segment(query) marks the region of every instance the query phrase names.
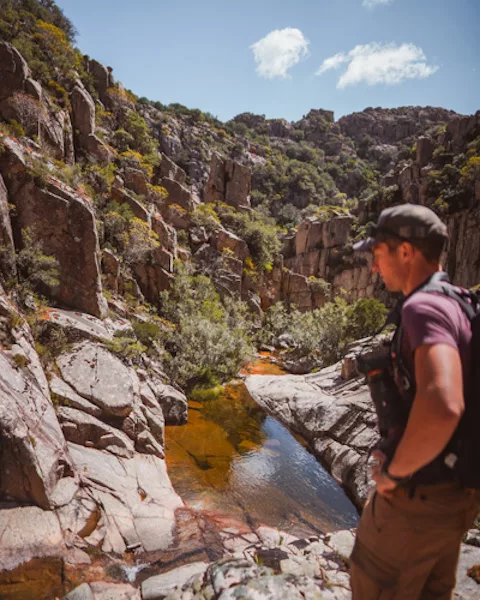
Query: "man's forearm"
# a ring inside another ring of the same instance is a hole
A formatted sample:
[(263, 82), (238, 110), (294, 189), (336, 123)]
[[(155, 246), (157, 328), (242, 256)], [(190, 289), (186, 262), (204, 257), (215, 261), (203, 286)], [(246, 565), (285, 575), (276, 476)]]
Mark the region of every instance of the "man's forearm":
[(439, 412), (437, 403), (437, 411), (432, 409), (436, 402), (430, 398), (422, 398), (417, 395), (414, 401), (407, 426), (388, 469), (390, 474), (397, 477), (404, 477), (412, 475), (435, 459), (446, 447), (459, 423), (460, 416), (452, 414)]

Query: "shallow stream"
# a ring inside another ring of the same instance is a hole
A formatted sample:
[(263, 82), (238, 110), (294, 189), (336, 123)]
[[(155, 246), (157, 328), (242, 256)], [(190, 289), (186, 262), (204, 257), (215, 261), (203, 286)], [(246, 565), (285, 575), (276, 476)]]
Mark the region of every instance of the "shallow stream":
[[(253, 529), (263, 524), (300, 536), (356, 526), (357, 512), (340, 487), (297, 438), (273, 418), (267, 415), (251, 398), (245, 385), (241, 381), (226, 387), (222, 396), (199, 402), (190, 401), (188, 425), (166, 428), (166, 452), (168, 471), (175, 489), (188, 507), (217, 519), (233, 520), (243, 522)], [(263, 359), (249, 372), (279, 375), (284, 374), (278, 367)]]

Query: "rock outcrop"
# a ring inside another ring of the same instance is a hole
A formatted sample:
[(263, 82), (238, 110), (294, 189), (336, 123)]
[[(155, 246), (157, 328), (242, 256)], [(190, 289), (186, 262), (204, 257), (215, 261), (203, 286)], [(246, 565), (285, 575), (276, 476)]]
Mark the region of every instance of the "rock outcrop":
[(2, 293), (0, 297), (0, 329), (2, 344), (0, 359), (0, 473), (0, 526), (0, 597), (33, 597), (44, 600), (64, 594), (64, 565), (91, 561), (83, 550), (97, 547), (106, 553), (122, 554), (131, 546), (149, 552), (164, 550), (172, 544), (176, 510), (184, 505), (171, 486), (164, 460), (164, 423), (179, 424), (187, 420), (186, 396), (165, 382), (161, 370), (152, 359), (145, 357), (144, 367), (136, 370), (109, 352), (103, 343), (111, 343), (115, 332), (130, 332), (127, 321), (100, 321), (89, 315), (46, 308), (39, 316), (38, 326), (48, 341), (53, 335), (64, 344), (54, 364), (46, 372), (38, 357), (28, 325)]
[(10, 330), (11, 339), (9, 348), (3, 347), (0, 357), (0, 442), (1, 446), (0, 459), (0, 496), (21, 503), (32, 503), (44, 509), (53, 509), (61, 500), (61, 488), (67, 485), (66, 477), (74, 488), (78, 483), (72, 470), (71, 460), (50, 397), (48, 383), (43, 370), (28, 327), (2, 293), (0, 297), (0, 320), (2, 329), (5, 333), (10, 323), (18, 322), (18, 325)]
[(204, 193), (204, 198), (205, 202), (223, 202), (235, 207), (250, 207), (251, 178), (251, 171), (246, 167), (230, 159), (225, 160), (219, 155), (214, 153), (211, 160), (210, 175)]
[(353, 217), (339, 215), (326, 220), (312, 218), (305, 221), (300, 224), (294, 236), (289, 239), (284, 249), (285, 257), (284, 264), (289, 270), (307, 277), (314, 277), (328, 282), (331, 286), (331, 293), (333, 297), (342, 290), (352, 300), (372, 296), (377, 278), (376, 273), (371, 275), (367, 257), (359, 257), (352, 252), (350, 242), (351, 229), (353, 224)]
[(25, 232), (31, 232), (38, 241), (44, 253), (53, 257), (58, 263), (58, 285), (50, 289), (50, 296), (68, 307), (76, 308), (100, 317), (106, 316), (107, 305), (102, 293), (99, 259), (100, 252), (94, 213), (88, 199), (81, 196), (74, 190), (53, 177), (46, 176), (46, 180), (38, 182), (30, 170), (31, 153), (27, 153), (25, 148), (11, 138), (7, 138), (3, 144), (4, 151), (0, 154), (0, 170), (6, 185), (10, 202), (15, 205), (15, 217), (13, 224), (16, 250), (20, 250), (26, 243)]
[(389, 144), (398, 142), (416, 135), (419, 130), (425, 130), (439, 123), (447, 123), (458, 116), (454, 111), (433, 107), (407, 107), (394, 109), (368, 108), (361, 112), (345, 116), (339, 119), (338, 123), (343, 133), (360, 143), (368, 134), (376, 143)]

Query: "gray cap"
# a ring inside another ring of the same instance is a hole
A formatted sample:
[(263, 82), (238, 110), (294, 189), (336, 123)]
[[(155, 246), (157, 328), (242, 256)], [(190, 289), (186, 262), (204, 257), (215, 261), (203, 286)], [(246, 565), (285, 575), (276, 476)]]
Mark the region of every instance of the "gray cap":
[(405, 241), (410, 241), (413, 245), (416, 240), (439, 239), (439, 238), (448, 239), (448, 235), (446, 226), (432, 210), (422, 205), (408, 204), (403, 204), (385, 209), (381, 212), (376, 225), (371, 225), (368, 232), (369, 238), (358, 242), (353, 245), (353, 249), (357, 251), (368, 251), (376, 244), (389, 238), (396, 238)]

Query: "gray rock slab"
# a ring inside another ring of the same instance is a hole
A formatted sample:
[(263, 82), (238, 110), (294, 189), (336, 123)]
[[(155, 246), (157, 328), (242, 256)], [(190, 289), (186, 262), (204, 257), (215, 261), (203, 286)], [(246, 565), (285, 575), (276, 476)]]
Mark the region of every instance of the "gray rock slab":
[(81, 396), (69, 385), (54, 373), (52, 373), (49, 383), (51, 393), (58, 404), (68, 406), (83, 411), (83, 412), (98, 418), (102, 416), (103, 412), (101, 408)]
[(77, 393), (91, 401), (107, 413), (117, 416), (126, 416), (131, 410), (139, 387), (138, 380), (134, 371), (125, 366), (123, 362), (98, 343), (84, 342), (77, 345), (69, 352), (60, 356), (57, 360), (57, 364), (60, 370), (63, 379), (74, 388)]
[(89, 446), (105, 450), (122, 457), (131, 458), (134, 453), (134, 446), (132, 441), (123, 433), (117, 429), (108, 425), (95, 417), (74, 408), (61, 406), (57, 410), (57, 415), (66, 439), (77, 444)]
[(188, 411), (187, 397), (184, 394), (173, 387), (169, 385), (162, 384), (157, 381), (152, 382), (152, 388), (159, 402), (163, 412), (166, 425), (179, 425), (187, 423)]
[(0, 509), (0, 564), (2, 570), (11, 570), (23, 563), (28, 563), (32, 558), (52, 557), (61, 556), (65, 550), (64, 540), (59, 521), (55, 513), (51, 511), (45, 511), (38, 507), (26, 506), (27, 507), (6, 508)]
[(52, 326), (64, 329), (70, 341), (79, 341), (85, 339), (95, 340), (96, 341), (109, 340), (113, 338), (113, 332), (105, 322), (89, 314), (76, 311), (72, 311), (48, 307), (44, 307), (39, 316), (41, 320)]
[(155, 456), (135, 453), (133, 457), (129, 459), (118, 457), (106, 452), (69, 443), (69, 447), (73, 461), (81, 474), (85, 485), (90, 488), (92, 496), (102, 508), (102, 518), (99, 528), (103, 532), (94, 534), (95, 542), (100, 543), (105, 551), (124, 552), (129, 544), (140, 542), (145, 551), (154, 551), (168, 548), (172, 544), (175, 521), (175, 510), (183, 506), (181, 499), (174, 491), (167, 473), (165, 461)]
[(187, 564), (162, 574), (150, 578), (144, 581), (141, 588), (143, 600), (159, 600), (164, 599), (170, 589), (176, 586), (182, 585), (192, 577), (202, 574), (206, 571), (209, 563), (201, 562), (194, 562), (196, 563)]

